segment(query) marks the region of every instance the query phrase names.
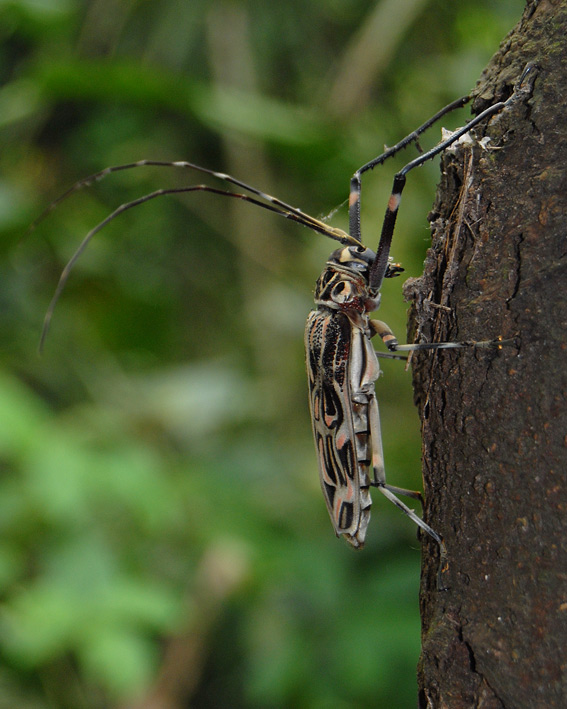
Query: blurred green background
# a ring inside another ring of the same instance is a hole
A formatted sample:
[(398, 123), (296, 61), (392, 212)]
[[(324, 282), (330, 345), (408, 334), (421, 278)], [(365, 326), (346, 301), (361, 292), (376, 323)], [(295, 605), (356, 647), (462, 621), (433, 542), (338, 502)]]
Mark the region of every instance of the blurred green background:
[[(319, 487), (307, 402), (302, 333), (316, 278), (335, 243), (247, 204), (201, 193), (159, 199), (122, 215), (98, 235), (74, 271), (56, 310), (43, 357), (36, 353), (42, 320), (63, 266), (87, 231), (119, 205), (154, 189), (203, 182), (203, 176), (172, 169), (144, 168), (118, 173), (68, 199), (29, 235), (25, 229), (49, 203), (75, 181), (109, 165), (141, 159), (188, 160), (232, 174), (320, 217), (345, 200), (352, 171), (412, 130), (442, 106), (471, 89), (487, 61), (522, 13), (522, 0), (365, 0), (219, 1), (16, 0), (0, 2), (1, 63), (0, 122), (1, 333), (0, 396), (0, 707), (301, 707), (310, 708), (415, 707), (415, 670), (419, 649), (418, 592), (420, 553), (413, 524), (376, 494), (366, 549), (358, 554), (334, 537)], [(400, 363), (385, 361), (378, 387), (390, 483), (420, 488), (419, 422), (412, 404), (410, 376)], [(439, 172), (437, 161), (410, 175), (392, 255), (418, 277), (428, 241), (427, 217)], [(394, 168), (416, 155), (412, 148), (396, 161), (364, 176), (362, 237), (375, 249)], [(406, 305), (398, 278), (385, 283), (381, 315), (404, 340)], [(345, 208), (334, 214), (333, 224), (346, 228)], [(443, 121), (447, 128), (462, 124), (467, 113)], [(438, 126), (421, 142), (429, 146), (439, 139)]]

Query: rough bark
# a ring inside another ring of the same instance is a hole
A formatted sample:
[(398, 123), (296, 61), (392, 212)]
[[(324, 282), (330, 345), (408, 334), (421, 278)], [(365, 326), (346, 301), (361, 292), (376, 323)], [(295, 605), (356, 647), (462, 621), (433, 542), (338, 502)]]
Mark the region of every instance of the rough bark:
[(444, 156), (442, 184), (432, 217), (433, 241), (422, 278), (408, 286), (413, 305), (413, 328), (425, 341), (516, 337), (516, 345), (496, 350), (451, 350), (419, 355), (414, 366), (416, 396), (423, 424), (423, 458), (428, 522), (443, 535), (449, 552), (448, 590), (440, 592), (435, 589), (435, 558), (425, 560), (422, 592), (423, 646), (419, 669), (420, 708), (567, 707), (567, 543), (565, 522), (567, 459), (567, 178), (567, 0), (529, 2), (523, 17), (485, 71), (476, 92), (475, 111), (509, 96), (527, 61), (539, 66), (531, 95), (494, 117), (475, 138), (491, 137), (486, 146), (460, 147)]

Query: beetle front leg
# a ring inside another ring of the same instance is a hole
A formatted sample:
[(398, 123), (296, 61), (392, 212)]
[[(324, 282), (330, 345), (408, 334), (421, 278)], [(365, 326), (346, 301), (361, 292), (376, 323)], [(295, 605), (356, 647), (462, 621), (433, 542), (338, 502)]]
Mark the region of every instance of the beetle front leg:
[[(471, 340), (451, 342), (421, 343), (408, 344), (400, 345), (392, 331), (386, 323), (379, 320), (371, 319), (369, 322), (371, 336), (378, 334), (381, 338), (391, 353), (400, 352), (409, 352), (423, 350), (455, 349), (474, 348), (490, 348), (499, 350), (506, 346), (518, 346), (517, 338), (504, 339), (499, 337), (492, 340), (478, 341)], [(380, 354), (377, 351), (375, 355), (390, 358), (408, 359), (403, 356), (387, 353)]]
[(392, 331), (386, 323), (382, 321), (374, 319), (370, 319), (369, 324), (371, 332), (371, 336), (378, 334), (384, 343), (391, 352), (395, 352), (399, 348), (399, 344), (395, 336)]

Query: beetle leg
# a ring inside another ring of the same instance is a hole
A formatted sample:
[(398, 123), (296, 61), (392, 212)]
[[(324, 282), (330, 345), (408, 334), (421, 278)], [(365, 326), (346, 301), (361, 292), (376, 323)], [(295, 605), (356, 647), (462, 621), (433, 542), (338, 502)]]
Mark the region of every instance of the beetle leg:
[(421, 493), (393, 486), (387, 485), (386, 480), (379, 417), (379, 412), (376, 397), (372, 396), (368, 404), (368, 413), (370, 437), (372, 448), (372, 461), (373, 478), (371, 485), (377, 487), (381, 493), (405, 514), (420, 528), (436, 541), (439, 547), (440, 556), (437, 580), (438, 590), (445, 590), (446, 586), (443, 582), (443, 574), (448, 570), (448, 557), (445, 545), (439, 534), (426, 523), (412, 510), (396, 496), (399, 495), (408, 496), (423, 503)]

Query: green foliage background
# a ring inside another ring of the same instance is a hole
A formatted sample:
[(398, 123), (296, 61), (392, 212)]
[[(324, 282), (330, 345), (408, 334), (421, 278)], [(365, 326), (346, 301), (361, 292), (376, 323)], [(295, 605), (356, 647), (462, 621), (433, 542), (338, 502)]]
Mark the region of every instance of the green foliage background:
[[(367, 548), (358, 554), (334, 537), (320, 493), (308, 413), (302, 337), (313, 285), (334, 243), (249, 205), (202, 193), (159, 199), (121, 216), (97, 236), (74, 271), (56, 311), (43, 357), (36, 354), (42, 319), (63, 266), (85, 234), (118, 205), (160, 187), (204, 182), (203, 177), (178, 170), (144, 168), (118, 173), (68, 199), (29, 235), (25, 229), (47, 204), (78, 179), (109, 165), (141, 159), (186, 159), (233, 175), (321, 217), (347, 198), (350, 174), (444, 105), (468, 91), (523, 9), (521, 0), (382, 0), (205, 1), (7, 0), (0, 3), (0, 230), (0, 325), (0, 707), (142, 707), (149, 696), (181, 696), (179, 707), (414, 707), (419, 636), (418, 593), (420, 554), (413, 525), (376, 495)], [(385, 362), (379, 390), (390, 482), (419, 488), (419, 424), (411, 400), (410, 377), (397, 362)], [(410, 176), (392, 253), (410, 276), (418, 276), (428, 240), (427, 220), (439, 167), (431, 163)], [(365, 176), (363, 187), (363, 236), (375, 247), (394, 168), (415, 155), (409, 150), (399, 161)], [(405, 308), (399, 279), (385, 283), (382, 316), (404, 337)], [(333, 223), (346, 229), (345, 208), (334, 214)], [(466, 120), (463, 112), (444, 123), (452, 128)], [(423, 146), (439, 139), (436, 127)]]

